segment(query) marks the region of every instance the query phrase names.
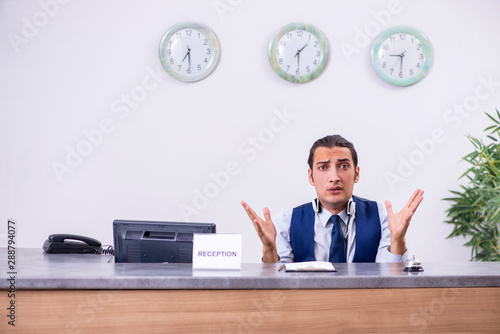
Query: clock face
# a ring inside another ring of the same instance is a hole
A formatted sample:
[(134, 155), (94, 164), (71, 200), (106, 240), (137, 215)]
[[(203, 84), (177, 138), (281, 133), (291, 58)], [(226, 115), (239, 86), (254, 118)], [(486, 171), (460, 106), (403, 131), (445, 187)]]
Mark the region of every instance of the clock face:
[(316, 28), (310, 25), (298, 23), (293, 23), (284, 27), (275, 35), (270, 44), (269, 51), (269, 57), (270, 63), (274, 71), (281, 77), (293, 83), (304, 83), (312, 80), (322, 73), (326, 65), (328, 57), (328, 44), (324, 35)]
[(164, 35), (161, 41), (159, 50), (161, 63), (165, 70), (173, 77), (181, 81), (190, 82), (198, 81), (209, 75), (215, 68), (218, 62), (220, 50), (218, 41), (214, 33), (206, 27), (200, 24), (187, 22), (178, 24), (170, 28)]
[(414, 84), (423, 78), (427, 73), (430, 67), (432, 59), (432, 52), (430, 44), (425, 36), (420, 32), (415, 29), (408, 27), (393, 27), (383, 32), (376, 40), (372, 49), (372, 63), (377, 74), (388, 83), (399, 86), (406, 86)]

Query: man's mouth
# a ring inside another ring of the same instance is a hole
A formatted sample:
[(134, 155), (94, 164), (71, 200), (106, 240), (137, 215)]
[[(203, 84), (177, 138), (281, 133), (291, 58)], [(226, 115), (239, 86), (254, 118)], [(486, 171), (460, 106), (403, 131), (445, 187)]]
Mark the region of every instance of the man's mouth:
[(340, 192), (343, 188), (340, 186), (334, 186), (336, 187), (331, 187), (327, 190), (329, 193), (336, 194)]

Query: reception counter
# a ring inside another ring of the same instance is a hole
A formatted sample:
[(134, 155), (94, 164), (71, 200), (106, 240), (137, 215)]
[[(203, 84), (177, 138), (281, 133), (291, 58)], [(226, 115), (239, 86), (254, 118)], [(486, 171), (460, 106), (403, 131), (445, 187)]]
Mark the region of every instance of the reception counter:
[[(500, 333), (500, 263), (469, 262), (440, 264), (423, 262), (424, 271), (413, 273), (403, 271), (403, 264), (336, 264), (337, 272), (290, 273), (280, 269), (278, 264), (243, 264), (239, 271), (193, 270), (191, 264), (165, 264), (113, 263), (113, 256), (65, 254), (46, 254), (40, 249), (17, 249), (14, 271), (7, 267), (7, 260), (3, 261), (1, 267), (3, 278), (0, 282), (0, 309), (4, 310), (3, 320), (0, 324), (0, 333), (6, 329), (27, 332), (85, 333), (93, 331), (136, 333), (143, 331), (150, 333), (259, 333), (295, 332), (304, 333), (363, 332), (377, 333), (404, 332), (461, 332)], [(9, 308), (13, 300), (15, 307), (15, 327), (9, 324)], [(0, 253), (7, 259), (6, 249), (1, 249)]]

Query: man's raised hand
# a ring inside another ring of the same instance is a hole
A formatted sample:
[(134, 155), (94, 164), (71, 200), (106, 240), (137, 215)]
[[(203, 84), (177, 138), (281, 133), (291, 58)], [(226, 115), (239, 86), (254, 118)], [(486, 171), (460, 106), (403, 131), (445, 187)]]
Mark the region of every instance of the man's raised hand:
[(392, 209), (392, 205), (390, 201), (385, 201), (385, 205), (388, 213), (388, 226), (391, 232), (391, 242), (390, 251), (391, 253), (400, 255), (404, 254), (406, 248), (405, 239), (406, 232), (409, 226), (412, 217), (418, 207), (423, 199), (423, 195), (424, 191), (418, 188), (412, 195), (406, 204), (400, 212), (394, 213)]
[(252, 222), (257, 233), (263, 245), (263, 262), (270, 263), (278, 262), (279, 258), (276, 248), (276, 229), (271, 219), (270, 212), (268, 208), (263, 208), (264, 220), (258, 216), (255, 212), (246, 202), (242, 201), (241, 203), (246, 212), (248, 216)]

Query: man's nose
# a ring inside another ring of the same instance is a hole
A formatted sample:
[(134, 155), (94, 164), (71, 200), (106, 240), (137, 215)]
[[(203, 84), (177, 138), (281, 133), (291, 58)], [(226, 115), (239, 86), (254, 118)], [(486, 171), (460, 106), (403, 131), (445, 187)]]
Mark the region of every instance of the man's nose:
[(340, 178), (338, 172), (336, 168), (331, 168), (329, 174), (330, 182), (335, 182), (339, 180), (340, 180)]

